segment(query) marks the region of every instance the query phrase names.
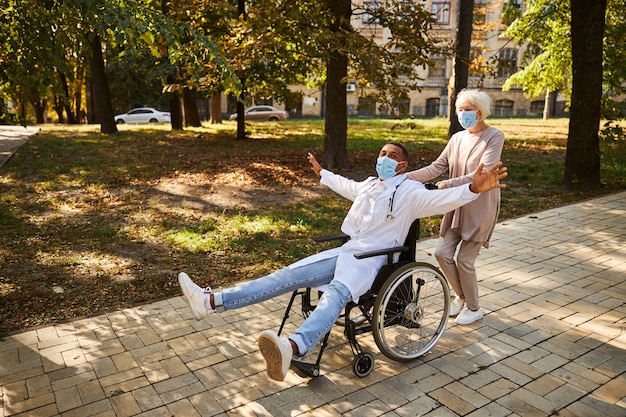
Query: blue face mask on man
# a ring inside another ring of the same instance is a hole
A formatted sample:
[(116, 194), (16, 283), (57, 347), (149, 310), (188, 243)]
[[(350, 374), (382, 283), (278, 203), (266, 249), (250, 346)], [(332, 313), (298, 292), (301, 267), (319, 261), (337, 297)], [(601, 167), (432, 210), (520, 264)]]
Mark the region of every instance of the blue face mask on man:
[(386, 156), (378, 157), (376, 165), (376, 170), (379, 176), (383, 180), (385, 180), (392, 177), (396, 175), (396, 168), (399, 163), (396, 161)]
[(470, 129), (474, 127), (478, 122), (476, 115), (477, 111), (471, 110), (460, 110), (458, 113), (458, 119), (461, 126), (465, 129)]

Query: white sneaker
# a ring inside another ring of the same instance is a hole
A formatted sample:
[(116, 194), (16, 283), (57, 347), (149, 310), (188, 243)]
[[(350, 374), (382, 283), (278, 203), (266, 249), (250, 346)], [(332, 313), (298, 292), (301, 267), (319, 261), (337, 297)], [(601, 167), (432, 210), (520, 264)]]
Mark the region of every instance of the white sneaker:
[(458, 295), (453, 297), (451, 302), (450, 305), (449, 312), (449, 316), (452, 317), (457, 316), (461, 311), (464, 305), (464, 301), (465, 300), (461, 299)]
[(277, 381), (283, 381), (285, 378), (290, 367), (293, 351), (290, 343), (287, 338), (280, 338), (276, 333), (266, 330), (262, 332), (257, 341), (259, 349), (266, 362), (267, 373), (270, 378)]
[(470, 310), (466, 307), (464, 307), (459, 314), (455, 320), (456, 323), (460, 325), (467, 325), (472, 323), (483, 318), (483, 314), (481, 309), (474, 311)]
[(211, 292), (203, 289), (194, 283), (186, 273), (182, 272), (178, 276), (178, 281), (183, 293), (183, 298), (189, 305), (194, 319), (198, 321), (208, 316), (208, 315), (212, 310), (208, 310), (205, 305), (206, 294)]

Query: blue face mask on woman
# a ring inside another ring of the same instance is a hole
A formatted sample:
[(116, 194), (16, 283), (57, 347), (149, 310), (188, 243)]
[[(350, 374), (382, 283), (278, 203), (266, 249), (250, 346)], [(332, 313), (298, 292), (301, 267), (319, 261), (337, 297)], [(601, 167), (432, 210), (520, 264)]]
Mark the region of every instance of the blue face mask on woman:
[(376, 170), (379, 176), (383, 180), (385, 180), (392, 177), (396, 175), (396, 169), (398, 162), (386, 156), (378, 157), (376, 165)]
[(470, 129), (474, 127), (478, 122), (476, 115), (477, 111), (471, 110), (460, 110), (458, 113), (458, 119), (461, 126), (465, 129)]

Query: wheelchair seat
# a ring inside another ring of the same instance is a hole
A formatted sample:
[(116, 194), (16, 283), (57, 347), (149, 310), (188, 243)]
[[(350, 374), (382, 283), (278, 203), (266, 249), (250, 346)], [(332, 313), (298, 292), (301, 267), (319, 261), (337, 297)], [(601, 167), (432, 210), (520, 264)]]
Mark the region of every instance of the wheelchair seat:
[[(357, 259), (386, 255), (388, 261), (380, 269), (370, 289), (355, 302), (348, 302), (337, 323), (344, 327), (344, 334), (351, 347), (353, 353), (352, 370), (358, 377), (364, 377), (370, 374), (374, 368), (374, 355), (363, 350), (357, 339), (358, 335), (371, 332), (378, 348), (388, 358), (403, 362), (415, 359), (430, 351), (440, 338), (447, 325), (450, 302), (450, 289), (445, 277), (434, 265), (416, 261), (416, 245), (419, 238), (420, 224), (418, 219), (412, 224), (403, 246), (356, 254)], [(296, 299), (300, 298), (302, 316), (306, 319), (315, 308), (311, 288), (304, 288), (293, 292), (278, 332), (282, 333)], [(308, 362), (298, 359), (292, 359), (292, 368), (301, 376), (316, 377), (320, 375), (321, 358), (328, 344), (329, 332), (322, 339), (316, 362)], [(315, 239), (317, 242), (340, 241), (344, 243), (349, 239), (347, 235), (340, 234), (333, 236)], [(399, 253), (398, 261), (394, 260)]]

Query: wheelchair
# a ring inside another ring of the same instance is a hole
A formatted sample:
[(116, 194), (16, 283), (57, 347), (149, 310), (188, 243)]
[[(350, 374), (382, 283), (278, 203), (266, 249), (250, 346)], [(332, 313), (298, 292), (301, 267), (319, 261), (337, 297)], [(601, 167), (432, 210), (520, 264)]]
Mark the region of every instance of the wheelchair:
[[(356, 337), (370, 331), (380, 352), (390, 359), (401, 362), (406, 362), (416, 359), (431, 350), (442, 336), (447, 324), (451, 299), (449, 285), (445, 277), (438, 268), (428, 263), (416, 262), (416, 244), (419, 238), (420, 224), (418, 219), (412, 224), (403, 246), (368, 252), (354, 255), (358, 259), (386, 255), (388, 260), (379, 271), (370, 290), (360, 297), (357, 304), (349, 301), (336, 323), (344, 327), (344, 334), (353, 352), (352, 370), (357, 377), (364, 377), (370, 374), (374, 368), (374, 355), (363, 350)], [(306, 319), (316, 307), (312, 295), (312, 288), (296, 289), (292, 294), (278, 332), (281, 334), (287, 322), (296, 299), (300, 298), (302, 316)], [(328, 344), (329, 331), (321, 341), (318, 355), (315, 362), (308, 362), (298, 358), (293, 358), (291, 366), (294, 371), (304, 377), (316, 377), (320, 375), (320, 365), (322, 356)], [(344, 243), (349, 239), (347, 235), (341, 234), (315, 239), (316, 242), (340, 241)], [(399, 254), (398, 262), (394, 262), (395, 254)]]

